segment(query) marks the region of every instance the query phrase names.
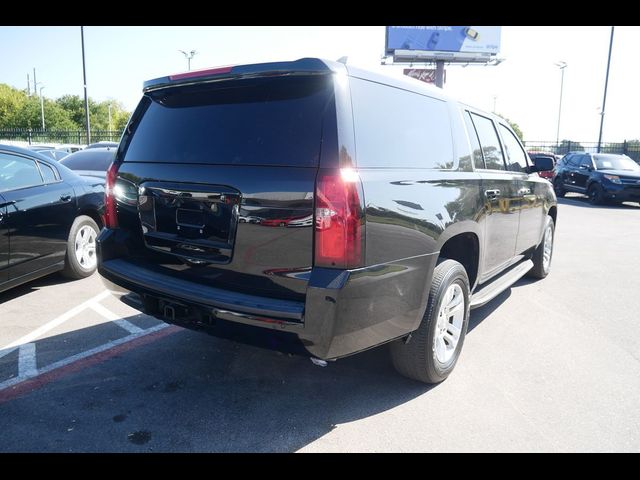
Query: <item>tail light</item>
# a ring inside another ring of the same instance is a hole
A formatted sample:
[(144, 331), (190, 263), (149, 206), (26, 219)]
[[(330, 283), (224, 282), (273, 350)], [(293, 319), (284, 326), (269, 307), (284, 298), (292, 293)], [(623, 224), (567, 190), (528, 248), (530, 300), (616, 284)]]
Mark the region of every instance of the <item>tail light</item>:
[(117, 228), (118, 224), (116, 212), (116, 207), (115, 188), (119, 165), (114, 160), (109, 167), (106, 174), (105, 199), (105, 210), (103, 218), (103, 223), (106, 228)]
[(316, 181), (315, 196), (315, 265), (334, 268), (353, 268), (362, 266), (363, 252), (363, 196), (359, 176), (353, 169), (345, 168), (334, 170), (320, 170)]

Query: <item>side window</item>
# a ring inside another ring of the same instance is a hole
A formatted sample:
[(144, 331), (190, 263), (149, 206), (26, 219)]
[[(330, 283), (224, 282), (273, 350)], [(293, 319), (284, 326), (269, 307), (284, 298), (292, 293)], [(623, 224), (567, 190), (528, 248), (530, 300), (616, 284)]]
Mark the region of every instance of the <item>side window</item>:
[(484, 169), (485, 167), (484, 161), (481, 148), (478, 139), (477, 135), (476, 130), (471, 120), (469, 112), (465, 111), (464, 115), (465, 123), (468, 133), (471, 145), (472, 152), (474, 161), (474, 165), (476, 169)]
[(33, 186), (42, 185), (43, 181), (35, 161), (27, 158), (4, 153), (0, 153), (0, 192)]
[(528, 165), (527, 162), (526, 155), (518, 140), (508, 128), (501, 124), (500, 123), (500, 128), (504, 144), (507, 161), (508, 169), (512, 171), (521, 172), (525, 172)]
[(585, 166), (593, 168), (593, 165), (592, 160), (590, 155), (583, 155), (580, 164), (581, 166)]
[(393, 167), (449, 169), (454, 167), (452, 130), (448, 105), (444, 101), (416, 93), (356, 78), (350, 78), (358, 167)]
[(472, 119), (477, 131), (486, 166), (487, 169), (500, 170), (505, 170), (505, 166), (502, 151), (496, 130), (492, 120), (488, 118), (472, 113), (471, 114)]
[(579, 154), (575, 154), (571, 156), (571, 157), (567, 162), (567, 166), (570, 168), (578, 168), (578, 167), (581, 162), (583, 155)]
[(44, 183), (53, 183), (57, 181), (57, 178), (53, 169), (53, 168), (46, 164), (41, 162), (38, 162), (42, 175), (44, 179)]

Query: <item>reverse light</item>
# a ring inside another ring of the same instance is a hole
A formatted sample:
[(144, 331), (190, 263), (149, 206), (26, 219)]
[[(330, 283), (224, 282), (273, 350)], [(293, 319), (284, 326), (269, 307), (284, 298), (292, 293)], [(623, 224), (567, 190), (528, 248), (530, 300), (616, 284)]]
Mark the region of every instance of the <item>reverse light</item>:
[(615, 175), (609, 175), (605, 174), (604, 177), (610, 181), (615, 184), (622, 184), (622, 183), (619, 176)]
[(103, 217), (103, 223), (106, 228), (117, 228), (118, 225), (116, 211), (116, 205), (115, 188), (119, 165), (114, 160), (109, 167), (106, 174), (105, 197), (105, 209)]
[(362, 265), (363, 253), (362, 245), (363, 237), (362, 232), (364, 216), (363, 211), (363, 197), (360, 179), (356, 171), (350, 168), (338, 169), (320, 170), (316, 181), (315, 196), (315, 265), (333, 268), (354, 268)]

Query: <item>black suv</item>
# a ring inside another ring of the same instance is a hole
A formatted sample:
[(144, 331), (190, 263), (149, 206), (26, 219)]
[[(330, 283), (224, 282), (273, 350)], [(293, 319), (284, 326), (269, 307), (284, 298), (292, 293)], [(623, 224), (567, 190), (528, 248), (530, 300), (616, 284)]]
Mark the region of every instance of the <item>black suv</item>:
[(504, 120), (449, 99), (439, 90), (410, 79), (394, 79), (317, 58), (289, 62), (236, 66), (164, 77), (146, 82), (142, 99), (127, 127), (114, 162), (107, 173), (106, 224), (98, 239), (99, 270), (114, 293), (137, 292), (146, 312), (172, 323), (274, 348), (299, 350), (320, 360), (332, 360), (390, 342), (393, 363), (403, 375), (425, 382), (440, 382), (452, 372), (464, 341), (470, 309), (485, 304), (526, 273), (542, 279), (550, 270), (557, 206), (551, 184), (533, 172), (554, 168), (549, 158), (531, 166), (521, 144)]
[(640, 165), (626, 155), (612, 154), (596, 154), (581, 152), (570, 152), (559, 161), (556, 167), (553, 185), (557, 196), (562, 197), (568, 192), (574, 192), (586, 194), (592, 204), (598, 205), (608, 201), (619, 203), (625, 201), (635, 201), (640, 203)]

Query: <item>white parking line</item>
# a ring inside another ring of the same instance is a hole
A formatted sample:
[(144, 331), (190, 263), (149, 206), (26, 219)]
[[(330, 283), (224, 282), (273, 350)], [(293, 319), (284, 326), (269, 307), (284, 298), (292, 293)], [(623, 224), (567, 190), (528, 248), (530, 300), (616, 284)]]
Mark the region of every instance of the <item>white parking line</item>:
[(25, 343), (19, 347), (18, 372), (18, 379), (24, 379), (37, 376), (38, 372), (36, 364), (36, 347), (35, 343)]
[[(137, 333), (131, 334), (119, 339), (111, 341), (91, 349), (65, 358), (61, 360), (37, 370), (37, 375), (42, 375), (70, 364), (77, 361), (126, 343), (136, 339), (165, 329), (171, 327), (171, 325), (163, 323)], [(22, 382), (26, 379), (25, 376), (20, 375), (17, 377), (12, 378), (0, 383), (0, 392), (6, 389)], [(35, 355), (33, 358), (35, 363)], [(26, 371), (30, 371), (27, 367)]]
[(97, 295), (48, 322), (26, 335), (0, 348), (0, 356), (3, 356), (7, 354), (7, 349), (13, 350), (14, 348), (37, 339), (45, 333), (53, 329), (72, 318), (79, 313), (93, 304), (105, 298), (110, 295), (110, 291), (106, 290)]
[(97, 313), (106, 319), (111, 321), (115, 324), (132, 334), (139, 333), (143, 331), (142, 329), (132, 323), (128, 321), (123, 319), (99, 303), (95, 302), (88, 306)]

